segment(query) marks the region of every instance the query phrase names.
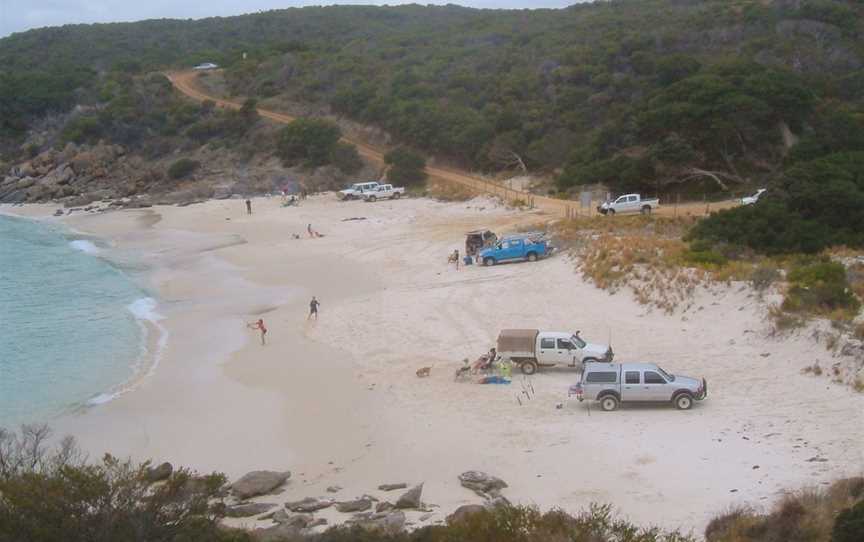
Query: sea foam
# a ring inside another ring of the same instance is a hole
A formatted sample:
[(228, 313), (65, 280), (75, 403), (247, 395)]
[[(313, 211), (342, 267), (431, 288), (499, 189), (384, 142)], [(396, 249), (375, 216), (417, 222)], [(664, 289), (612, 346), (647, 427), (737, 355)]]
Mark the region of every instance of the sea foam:
[(89, 254), (97, 254), (101, 251), (94, 243), (88, 240), (78, 239), (80, 240), (74, 240), (69, 243), (70, 246), (76, 250)]
[[(135, 375), (128, 381), (110, 391), (99, 394), (87, 400), (86, 405), (91, 406), (105, 404), (136, 388), (143, 379), (153, 375), (161, 360), (162, 353), (167, 343), (168, 331), (159, 323), (165, 317), (157, 311), (158, 304), (156, 300), (150, 297), (145, 297), (136, 300), (128, 305), (127, 309), (140, 323), (144, 338), (138, 360), (135, 365)], [(147, 339), (154, 328), (159, 337), (155, 342), (155, 351), (151, 349), (152, 343)]]

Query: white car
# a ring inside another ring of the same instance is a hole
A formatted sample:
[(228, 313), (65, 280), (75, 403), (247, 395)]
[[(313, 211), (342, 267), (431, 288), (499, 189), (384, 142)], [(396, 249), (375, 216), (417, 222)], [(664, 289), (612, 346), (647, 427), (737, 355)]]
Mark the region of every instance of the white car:
[(649, 214), (655, 209), (659, 207), (659, 199), (655, 198), (651, 199), (645, 199), (639, 194), (626, 194), (619, 197), (613, 201), (606, 201), (597, 208), (598, 212), (604, 215), (612, 216), (618, 213), (638, 212), (642, 214)]
[(197, 70), (200, 71), (216, 69), (218, 68), (218, 65), (214, 63), (203, 63), (194, 67), (193, 70)]
[(405, 187), (395, 187), (391, 184), (382, 184), (370, 190), (364, 190), (362, 196), (366, 202), (374, 202), (380, 199), (399, 199), (405, 192)]
[(760, 197), (768, 189), (762, 188), (757, 190), (753, 195), (744, 197), (741, 201), (742, 205), (750, 205), (756, 203)]
[(371, 181), (369, 182), (355, 183), (345, 189), (340, 191), (337, 195), (341, 200), (361, 199), (366, 191), (370, 191), (375, 189), (379, 186), (379, 182)]

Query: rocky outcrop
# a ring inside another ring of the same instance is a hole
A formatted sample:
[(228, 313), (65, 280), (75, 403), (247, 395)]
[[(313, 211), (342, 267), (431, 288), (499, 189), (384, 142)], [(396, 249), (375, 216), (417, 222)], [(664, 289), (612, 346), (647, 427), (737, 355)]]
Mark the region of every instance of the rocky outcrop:
[(381, 513), (389, 511), (394, 509), (396, 507), (391, 503), (386, 501), (382, 501), (377, 503), (375, 509), (375, 513)]
[(372, 501), (367, 498), (361, 498), (350, 501), (337, 502), (335, 505), (336, 509), (340, 512), (347, 513), (364, 511), (370, 509), (372, 505)]
[(423, 484), (421, 483), (403, 494), (395, 503), (395, 507), (399, 509), (416, 509), (421, 507), (421, 497), (423, 488)]
[(351, 525), (355, 525), (367, 530), (393, 534), (400, 532), (405, 527), (406, 515), (400, 510), (390, 512), (371, 514), (361, 514), (347, 521), (346, 524)]
[(310, 513), (332, 506), (335, 502), (328, 500), (321, 500), (309, 497), (299, 501), (289, 502), (285, 502), (285, 508), (293, 512)]
[(253, 471), (245, 475), (231, 485), (231, 491), (238, 499), (247, 499), (255, 496), (267, 494), (284, 484), (292, 474), (287, 471), (282, 472), (276, 471)]
[(462, 486), (472, 490), (479, 496), (489, 500), (499, 497), (501, 489), (509, 486), (501, 479), (480, 471), (468, 471), (459, 475), (459, 479)]

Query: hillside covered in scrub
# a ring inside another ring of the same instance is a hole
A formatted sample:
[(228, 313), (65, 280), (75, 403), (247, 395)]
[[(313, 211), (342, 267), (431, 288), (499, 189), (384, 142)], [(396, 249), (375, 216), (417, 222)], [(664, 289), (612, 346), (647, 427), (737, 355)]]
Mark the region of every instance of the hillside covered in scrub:
[[(563, 10), (476, 10), (457, 6), (313, 7), (193, 21), (155, 20), (132, 23), (68, 26), (28, 31), (0, 40), (0, 148), (7, 164), (71, 143), (119, 143), (154, 160), (179, 147), (188, 152), (213, 142), (241, 162), (278, 155), (278, 138), (264, 130), (245, 134), (252, 124), (218, 120), (218, 113), (189, 106), (164, 95), (172, 91), (149, 72), (213, 61), (224, 67), (227, 93), (245, 99), (298, 104), (385, 131), (395, 144), (407, 145), (461, 168), (493, 174), (524, 171), (553, 178), (562, 196), (599, 183), (612, 191), (638, 191), (662, 195), (738, 195), (749, 189), (769, 185), (777, 196), (762, 209), (735, 212), (704, 227), (696, 235), (714, 242), (741, 242), (762, 251), (814, 251), (830, 244), (862, 245), (864, 191), (860, 173), (864, 140), (864, 5), (855, 0), (619, 0), (576, 4)], [(340, 149), (333, 158), (346, 176), (360, 169), (350, 150)], [(130, 194), (160, 184), (158, 179), (131, 183)]]

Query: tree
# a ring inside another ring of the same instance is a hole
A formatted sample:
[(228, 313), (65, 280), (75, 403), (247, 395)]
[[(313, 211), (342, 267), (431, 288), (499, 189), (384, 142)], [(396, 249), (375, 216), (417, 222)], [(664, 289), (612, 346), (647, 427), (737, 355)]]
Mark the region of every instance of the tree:
[(187, 158), (181, 158), (171, 164), (167, 171), (168, 175), (171, 179), (180, 179), (186, 177), (194, 171), (200, 166), (200, 162)]
[(409, 186), (419, 184), (426, 180), (427, 176), (425, 169), (426, 162), (424, 158), (417, 152), (405, 147), (399, 147), (387, 153), (384, 158), (386, 164), (390, 167), (387, 171), (387, 178), (389, 183)]
[(332, 164), (340, 169), (343, 173), (350, 174), (358, 172), (363, 166), (363, 162), (355, 146), (350, 144), (339, 142), (333, 148), (330, 159)]
[(328, 164), (341, 136), (341, 131), (337, 125), (329, 121), (317, 119), (304, 119), (296, 120), (281, 130), (277, 144), (277, 154), (287, 166), (300, 165), (311, 168)]

